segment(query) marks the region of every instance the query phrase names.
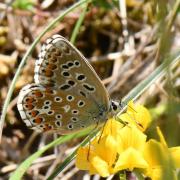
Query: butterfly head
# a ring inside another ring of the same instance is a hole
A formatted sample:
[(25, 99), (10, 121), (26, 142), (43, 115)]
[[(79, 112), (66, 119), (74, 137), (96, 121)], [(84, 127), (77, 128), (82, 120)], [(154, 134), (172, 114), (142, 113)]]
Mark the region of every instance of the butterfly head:
[(110, 109), (111, 114), (113, 115), (117, 114), (122, 108), (121, 105), (122, 104), (116, 101), (111, 100)]

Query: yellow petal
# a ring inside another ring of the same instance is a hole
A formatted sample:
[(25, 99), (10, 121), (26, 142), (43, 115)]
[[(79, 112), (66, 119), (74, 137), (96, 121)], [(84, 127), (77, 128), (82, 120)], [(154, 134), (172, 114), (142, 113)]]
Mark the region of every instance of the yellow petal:
[(113, 119), (109, 119), (106, 123), (103, 129), (102, 128), (102, 132), (100, 132), (100, 135), (102, 133), (102, 137), (107, 135), (111, 135), (115, 137), (116, 137), (118, 131), (120, 131), (120, 130), (123, 126), (121, 123), (112, 118)]
[(147, 168), (148, 166), (147, 162), (144, 159), (142, 154), (138, 151), (130, 147), (131, 148), (129, 148), (125, 151), (120, 154), (118, 159), (116, 163), (115, 164), (115, 168), (114, 166), (115, 171), (117, 171), (125, 169), (129, 169), (131, 171), (135, 168)]
[(117, 151), (117, 146), (118, 146), (117, 142), (113, 136), (109, 135), (108, 136), (104, 136), (104, 137), (100, 139), (98, 143), (94, 144), (94, 150), (98, 156), (109, 164), (110, 167), (114, 162), (116, 157)]
[(88, 160), (89, 156), (88, 158), (89, 154), (88, 156), (88, 147), (80, 147), (77, 152), (76, 161), (75, 163), (76, 167), (77, 167), (82, 170), (89, 170), (90, 164)]
[(78, 149), (75, 163), (76, 167), (80, 169), (81, 170), (89, 170), (89, 173), (92, 174), (98, 174), (98, 172), (94, 168), (91, 163), (91, 161), (95, 155), (95, 154), (89, 146), (85, 146), (87, 147), (81, 147)]
[(127, 122), (131, 125), (133, 125), (133, 124), (137, 126), (141, 131), (145, 131), (149, 125), (151, 121), (151, 117), (149, 112), (145, 107), (141, 105), (137, 105), (135, 106), (133, 102), (134, 101), (130, 101), (128, 104), (127, 112), (119, 116), (121, 117), (118, 118), (123, 119), (123, 121)]
[(150, 169), (145, 173), (146, 175), (147, 176), (151, 178), (153, 180), (162, 180), (162, 168), (158, 166), (156, 167), (152, 169), (151, 168), (151, 172)]
[(118, 138), (119, 136), (118, 143), (118, 150), (119, 154), (124, 151), (130, 147), (134, 147), (133, 148), (138, 150), (142, 150), (145, 144), (146, 140), (146, 135), (141, 132), (138, 128), (134, 127), (129, 127), (128, 125), (126, 126), (120, 131), (119, 130), (118, 136), (119, 134)]
[(169, 148), (170, 152), (174, 162), (174, 164), (176, 168), (180, 168), (180, 146), (177, 147)]
[[(106, 177), (110, 175), (109, 171), (109, 167), (107, 162), (103, 160), (98, 156), (94, 156), (91, 160), (91, 163), (93, 167), (100, 176), (105, 177)], [(91, 174), (91, 169), (90, 172)]]

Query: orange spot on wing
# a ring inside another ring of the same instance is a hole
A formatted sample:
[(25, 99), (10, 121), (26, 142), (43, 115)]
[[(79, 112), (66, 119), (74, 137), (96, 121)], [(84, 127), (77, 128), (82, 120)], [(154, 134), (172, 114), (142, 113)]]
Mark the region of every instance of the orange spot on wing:
[(43, 120), (43, 118), (39, 117), (37, 117), (34, 119), (35, 123), (40, 124)]
[(32, 118), (33, 117), (36, 117), (39, 113), (39, 111), (35, 110), (34, 109), (31, 113)]
[(26, 104), (25, 108), (26, 106), (26, 109), (31, 110), (35, 107), (31, 104)]
[(47, 69), (45, 73), (46, 76), (48, 77), (52, 77), (53, 75), (53, 74), (52, 70), (48, 69)]
[(52, 129), (52, 128), (49, 124), (45, 124), (45, 125), (44, 129), (43, 127), (44, 131), (48, 131)]
[(25, 102), (28, 104), (30, 104), (36, 100), (32, 97), (28, 97)]
[(53, 70), (57, 68), (58, 67), (54, 64), (50, 64), (46, 67), (49, 69)]
[(35, 96), (38, 97), (43, 97), (43, 93), (39, 91), (35, 91)]

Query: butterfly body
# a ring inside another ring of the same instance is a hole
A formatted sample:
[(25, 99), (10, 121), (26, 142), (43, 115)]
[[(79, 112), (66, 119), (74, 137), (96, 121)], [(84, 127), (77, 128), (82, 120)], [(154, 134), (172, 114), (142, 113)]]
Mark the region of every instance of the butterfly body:
[(42, 47), (39, 57), (35, 65), (35, 77), (34, 75), (35, 84), (26, 85), (20, 92), (17, 104), (21, 117), (28, 127), (41, 131), (56, 131), (62, 134), (68, 134), (74, 131), (77, 131), (90, 126), (96, 126), (107, 120), (109, 116), (115, 114), (119, 104), (109, 100), (109, 96), (104, 86), (101, 82), (95, 71), (85, 58), (73, 45), (60, 35), (55, 35), (51, 38), (47, 39), (46, 43)]

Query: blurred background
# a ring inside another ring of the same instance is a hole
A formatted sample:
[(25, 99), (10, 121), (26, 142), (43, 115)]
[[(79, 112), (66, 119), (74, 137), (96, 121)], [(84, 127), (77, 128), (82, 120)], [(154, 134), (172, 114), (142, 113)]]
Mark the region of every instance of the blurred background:
[[(74, 45), (80, 50), (93, 66), (107, 88), (113, 100), (120, 100), (132, 89), (152, 72), (170, 55), (180, 50), (180, 11), (178, 1), (172, 0), (128, 0), (124, 1), (112, 0), (97, 0), (89, 4), (83, 23), (80, 28)], [(24, 55), (34, 40), (51, 21), (76, 2), (76, 0), (14, 0), (0, 0), (0, 87), (1, 91), (0, 96), (0, 105), (1, 109), (6, 98), (8, 90), (17, 68)], [(53, 140), (53, 135), (38, 134), (27, 128), (21, 119), (16, 106), (18, 93), (23, 86), (33, 82), (34, 70), (34, 65), (43, 42), (54, 34), (59, 34), (70, 40), (74, 27), (82, 12), (82, 7), (76, 10), (71, 12), (50, 31), (45, 34), (29, 58), (21, 73), (15, 86), (13, 96), (9, 105), (3, 132), (2, 141), (0, 145), (0, 179), (8, 179), (10, 174), (15, 170), (20, 163), (33, 153)], [(172, 69), (167, 69), (167, 76), (160, 79), (138, 98), (137, 102), (143, 104), (150, 110), (153, 121), (151, 126), (148, 130), (147, 134), (151, 137), (156, 138), (155, 127), (160, 126), (169, 147), (180, 145), (180, 135), (179, 131), (180, 125), (180, 63)], [(36, 159), (26, 173), (23, 179), (45, 179), (68, 154), (84, 139), (80, 138), (64, 144), (49, 150), (40, 158)], [(90, 178), (86, 173), (77, 169), (72, 162), (56, 179), (77, 179)], [(90, 179), (96, 178), (100, 178), (95, 176)]]

